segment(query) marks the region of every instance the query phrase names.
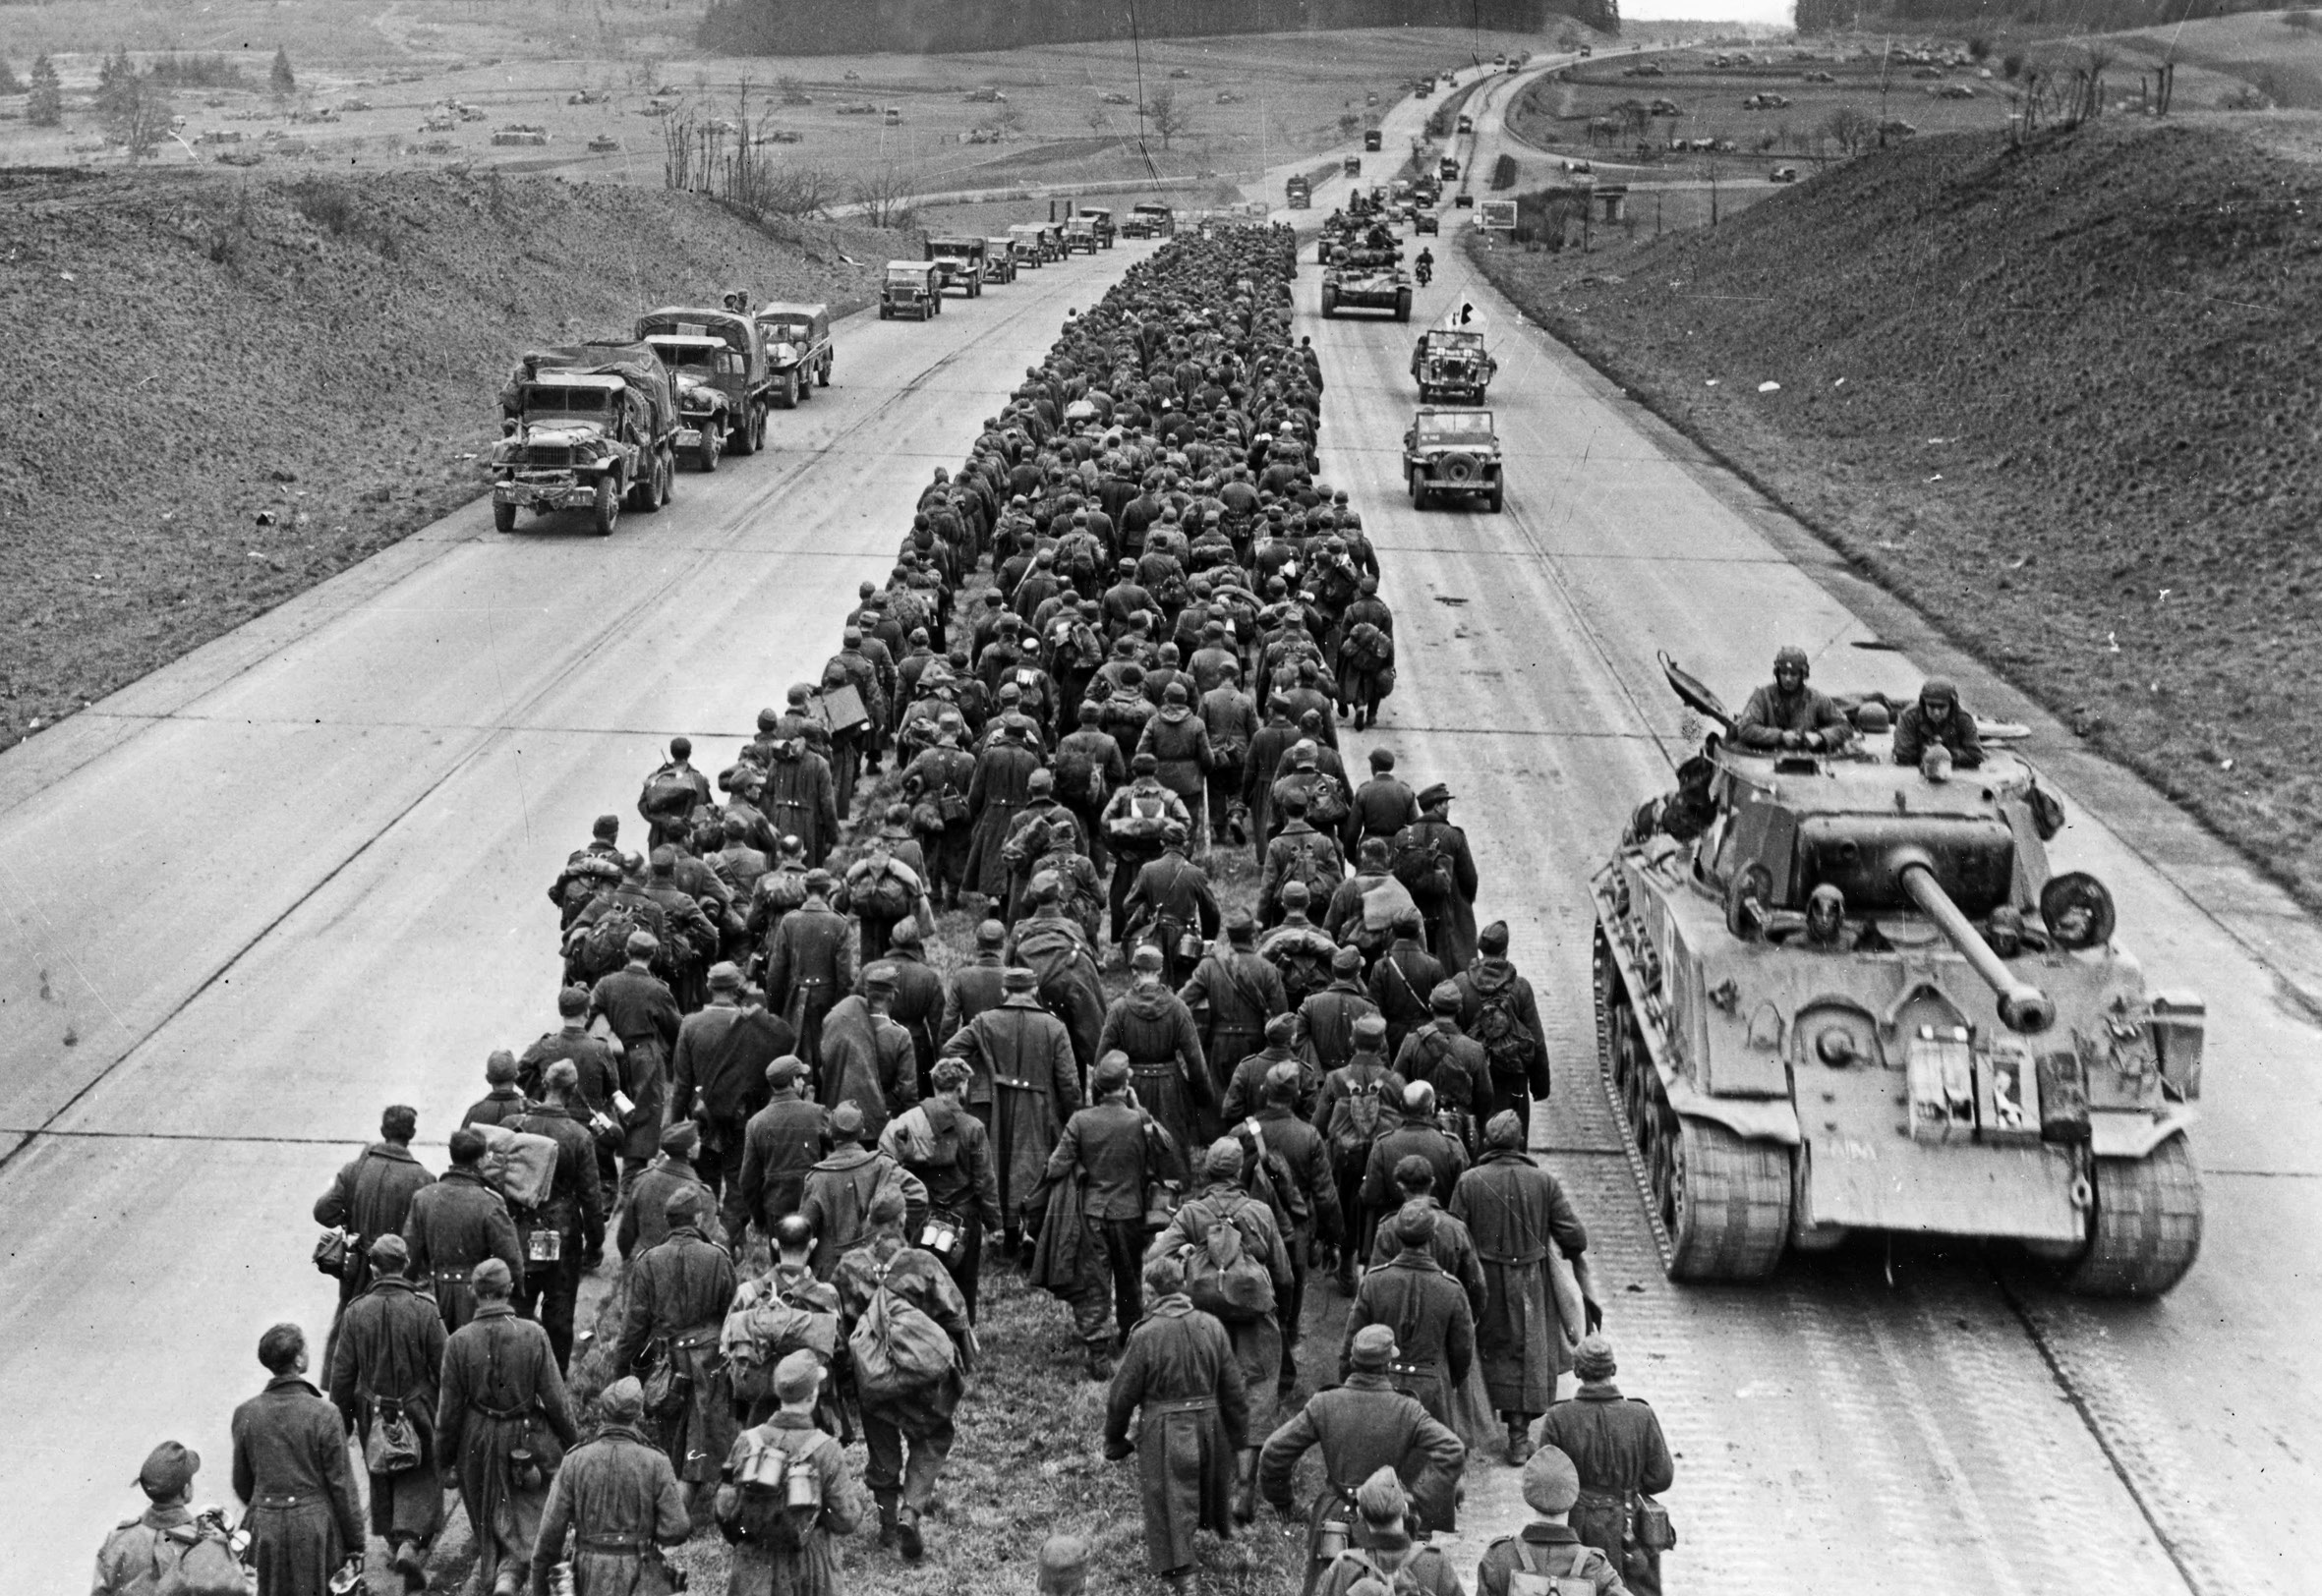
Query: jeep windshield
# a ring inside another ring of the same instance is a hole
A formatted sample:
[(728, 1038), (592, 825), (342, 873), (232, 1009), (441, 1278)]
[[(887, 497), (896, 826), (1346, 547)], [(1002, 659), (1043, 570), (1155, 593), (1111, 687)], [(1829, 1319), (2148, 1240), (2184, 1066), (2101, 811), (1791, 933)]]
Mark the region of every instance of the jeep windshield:
[(1415, 424), (1420, 442), (1464, 445), (1490, 441), (1494, 434), (1493, 417), (1490, 411), (1470, 410), (1432, 413), (1420, 416)]
[(1480, 354), (1483, 344), (1482, 334), (1467, 331), (1448, 331), (1438, 330), (1427, 334), (1430, 354)]

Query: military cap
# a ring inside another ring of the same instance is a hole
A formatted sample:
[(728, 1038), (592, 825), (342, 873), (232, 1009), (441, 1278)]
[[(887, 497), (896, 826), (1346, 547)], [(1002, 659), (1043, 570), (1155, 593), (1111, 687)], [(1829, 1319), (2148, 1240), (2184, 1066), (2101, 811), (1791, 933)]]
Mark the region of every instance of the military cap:
[(1353, 975), (1361, 970), (1364, 958), (1360, 949), (1351, 945), (1342, 945), (1332, 953), (1331, 968), (1334, 975)]
[(484, 1075), (488, 1083), (497, 1085), (512, 1083), (518, 1075), (517, 1060), (512, 1053), (503, 1049), (493, 1052), (488, 1057)]
[(729, 961), (720, 961), (712, 966), (707, 973), (707, 983), (713, 989), (725, 991), (738, 991), (743, 985), (742, 971), (737, 965)]
[(830, 1130), (835, 1139), (859, 1140), (867, 1128), (863, 1111), (853, 1100), (849, 1099), (840, 1103), (832, 1112), (830, 1117)]
[(1505, 920), (1495, 920), (1483, 928), (1479, 935), (1479, 948), (1484, 952), (1494, 956), (1504, 953), (1510, 939), (1509, 929)]
[(681, 1158), (689, 1158), (699, 1146), (700, 1136), (697, 1124), (690, 1117), (675, 1120), (662, 1130), (659, 1139), (659, 1145), (662, 1150)]
[(1391, 1330), (1385, 1325), (1371, 1324), (1357, 1332), (1350, 1345), (1349, 1361), (1351, 1368), (1372, 1372), (1384, 1372), (1391, 1364), (1399, 1349)]
[(827, 869), (817, 868), (806, 872), (803, 884), (810, 894), (828, 893), (834, 887), (834, 878)]
[(1431, 1011), (1438, 1014), (1456, 1014), (1462, 1005), (1462, 994), (1456, 983), (1447, 980), (1437, 984), (1428, 994), (1428, 1004)]
[(1372, 1012), (1358, 1016), (1353, 1025), (1353, 1038), (1359, 1047), (1366, 1044), (1375, 1045), (1384, 1040), (1387, 1033), (1387, 1023), (1382, 1015)]
[(1014, 993), (1033, 992), (1039, 983), (1036, 973), (1030, 969), (1021, 967), (1009, 967), (1003, 974), (1003, 991)]
[(1042, 768), (1031, 772), (1026, 781), (1027, 790), (1034, 795), (1052, 793), (1054, 786), (1054, 775), (1049, 770)]
[(644, 1396), (641, 1382), (635, 1376), (624, 1376), (605, 1388), (598, 1397), (599, 1412), (608, 1423), (634, 1424), (643, 1419)]
[(1580, 1486), (1577, 1470), (1571, 1458), (1560, 1448), (1543, 1445), (1537, 1450), (1525, 1465), (1523, 1476), (1523, 1496), (1528, 1506), (1543, 1515), (1569, 1511), (1579, 1500)]
[(1076, 1596), (1084, 1587), (1089, 1558), (1088, 1544), (1077, 1536), (1055, 1534), (1044, 1541), (1038, 1552), (1038, 1570), (1035, 1596)]
[(892, 993), (898, 985), (898, 968), (893, 962), (882, 960), (864, 967), (861, 973), (861, 984), (866, 991), (874, 990)]
[(1422, 810), (1449, 803), (1454, 797), (1446, 783), (1436, 782), (1423, 789), (1418, 796), (1418, 803)]
[(1007, 928), (1000, 920), (987, 918), (979, 923), (976, 929), (976, 940), (979, 946), (998, 947), (1006, 941)]
[(505, 1262), (494, 1256), (481, 1260), (473, 1266), (470, 1276), (471, 1288), (479, 1294), (504, 1299), (513, 1289), (512, 1273)]
[(603, 815), (594, 822), (592, 832), (595, 837), (609, 840), (617, 836), (619, 826), (619, 818), (614, 815)]
[(173, 1440), (163, 1442), (154, 1448), (141, 1466), (137, 1482), (146, 1495), (157, 1500), (173, 1496), (188, 1489), (201, 1466), (199, 1454)]
[(585, 1013), (590, 1005), (591, 994), (587, 988), (576, 986), (566, 986), (559, 991), (557, 1002), (560, 1015), (568, 1017)]
[(408, 1245), (400, 1234), (390, 1231), (381, 1234), (372, 1240), (366, 1249), (375, 1272), (390, 1275), (401, 1273), (409, 1261)]
[(1120, 1090), (1129, 1084), (1132, 1070), (1126, 1054), (1116, 1051), (1107, 1054), (1099, 1059), (1092, 1072), (1092, 1090), (1098, 1097)]
[(1208, 1147), (1203, 1161), (1205, 1172), (1214, 1177), (1230, 1179), (1240, 1175), (1244, 1166), (1244, 1151), (1237, 1137), (1229, 1135), (1217, 1139)]
[(629, 957), (649, 959), (660, 947), (660, 941), (650, 931), (638, 929), (631, 932), (625, 942), (625, 951)]
[(1618, 1370), (1614, 1350), (1608, 1340), (1599, 1331), (1586, 1336), (1576, 1349), (1574, 1367), (1579, 1378), (1590, 1381), (1603, 1381), (1611, 1379)]
[(1526, 1134), (1523, 1120), (1514, 1110), (1502, 1110), (1490, 1117), (1485, 1126), (1484, 1139), (1487, 1146), (1520, 1150), (1525, 1146)]
[(1137, 947), (1131, 956), (1130, 963), (1132, 970), (1141, 973), (1157, 973), (1163, 969), (1165, 960), (1160, 949), (1148, 943)]
[(777, 1087), (785, 1086), (803, 1077), (808, 1070), (802, 1058), (792, 1054), (784, 1054), (770, 1061), (766, 1068), (766, 1076), (770, 1084)]
[(819, 1387), (824, 1375), (823, 1364), (814, 1352), (802, 1347), (789, 1352), (777, 1363), (773, 1377), (773, 1384), (777, 1397), (785, 1402), (796, 1402), (813, 1395)]

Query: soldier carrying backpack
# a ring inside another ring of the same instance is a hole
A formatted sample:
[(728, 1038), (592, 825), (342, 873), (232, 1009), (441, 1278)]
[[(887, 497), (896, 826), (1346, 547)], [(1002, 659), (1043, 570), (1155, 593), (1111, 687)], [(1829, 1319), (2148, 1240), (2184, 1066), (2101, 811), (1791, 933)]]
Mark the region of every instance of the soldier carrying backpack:
[(1382, 1465), (1355, 1490), (1352, 1543), (1321, 1568), (1313, 1596), (1352, 1596), (1366, 1582), (1395, 1596), (1464, 1596), (1464, 1589), (1440, 1549), (1414, 1541), (1409, 1499), (1393, 1468)]
[(861, 1496), (838, 1440), (816, 1427), (814, 1414), (826, 1376), (823, 1363), (803, 1348), (785, 1355), (773, 1369), (772, 1388), (780, 1406), (765, 1423), (738, 1434), (725, 1463), (713, 1513), (722, 1532), (733, 1546), (733, 1584), (744, 1589), (838, 1589), (831, 1537), (851, 1534), (861, 1517)]
[(158, 1445), (144, 1462), (137, 1479), (149, 1504), (138, 1517), (121, 1522), (107, 1536), (96, 1558), (93, 1596), (143, 1596), (167, 1589), (175, 1596), (245, 1596), (247, 1585), (241, 1556), (214, 1509), (198, 1515), (190, 1507), (193, 1480), (201, 1465), (200, 1454), (172, 1440)]
[(1348, 1234), (1340, 1255), (1339, 1280), (1342, 1290), (1352, 1296), (1360, 1262), (1370, 1254), (1371, 1228), (1359, 1198), (1373, 1142), (1402, 1124), (1401, 1109), (1406, 1083), (1388, 1064), (1381, 1053), (1386, 1037), (1385, 1019), (1375, 1013), (1359, 1016), (1353, 1027), (1354, 1053), (1346, 1065), (1328, 1072), (1311, 1122), (1327, 1143)]
[(1601, 1551), (1582, 1541), (1568, 1520), (1581, 1492), (1573, 1460), (1555, 1447), (1543, 1446), (1525, 1463), (1523, 1497), (1538, 1517), (1516, 1534), (1493, 1540), (1478, 1566), (1477, 1596), (1627, 1596), (1618, 1568)]

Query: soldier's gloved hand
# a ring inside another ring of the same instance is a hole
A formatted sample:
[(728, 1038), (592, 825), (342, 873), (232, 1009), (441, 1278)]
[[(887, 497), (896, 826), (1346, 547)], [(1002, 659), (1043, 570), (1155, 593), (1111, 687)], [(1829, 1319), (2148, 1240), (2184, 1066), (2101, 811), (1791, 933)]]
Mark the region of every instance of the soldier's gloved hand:
[(1104, 1454), (1108, 1461), (1120, 1461), (1128, 1459), (1135, 1454), (1135, 1446), (1125, 1438), (1116, 1440), (1108, 1440), (1104, 1449)]
[(1785, 731), (1780, 734), (1780, 746), (1786, 749), (1799, 749), (1803, 743), (1801, 735), (1793, 731)]
[(1603, 1311), (1600, 1304), (1594, 1299), (1584, 1297), (1585, 1334), (1596, 1334), (1601, 1330), (1603, 1318)]

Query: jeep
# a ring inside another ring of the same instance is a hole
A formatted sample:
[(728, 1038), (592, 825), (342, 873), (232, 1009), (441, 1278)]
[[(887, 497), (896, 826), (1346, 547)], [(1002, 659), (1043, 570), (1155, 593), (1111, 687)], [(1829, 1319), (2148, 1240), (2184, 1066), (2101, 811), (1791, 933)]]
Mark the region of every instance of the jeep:
[(879, 318), (891, 319), (904, 314), (924, 321), (941, 313), (942, 306), (940, 270), (936, 262), (920, 260), (890, 260), (886, 264), (880, 291)]
[(1414, 510), (1426, 510), (1434, 496), (1484, 499), (1489, 510), (1499, 512), (1503, 503), (1502, 463), (1491, 411), (1477, 409), (1440, 409), (1422, 406), (1404, 439), (1404, 467)]
[(1422, 404), (1444, 402), (1480, 405), (1484, 400), (1488, 384), (1496, 373), (1496, 364), (1485, 350), (1482, 332), (1477, 328), (1435, 328), (1422, 333), (1414, 348), (1411, 369), (1417, 382)]

